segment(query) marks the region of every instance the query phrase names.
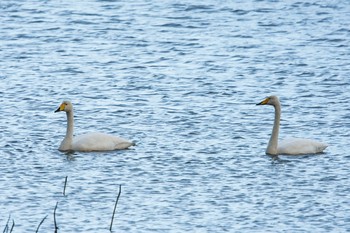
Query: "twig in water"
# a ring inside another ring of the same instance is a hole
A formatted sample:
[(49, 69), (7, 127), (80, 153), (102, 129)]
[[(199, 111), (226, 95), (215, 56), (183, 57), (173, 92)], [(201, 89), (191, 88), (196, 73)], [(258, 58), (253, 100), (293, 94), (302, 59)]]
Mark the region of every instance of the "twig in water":
[(56, 219), (56, 211), (58, 204), (58, 203), (57, 201), (54, 211), (54, 219), (55, 231), (53, 232), (57, 233), (58, 231), (57, 232), (58, 229)]
[(121, 194), (121, 185), (119, 185), (119, 191), (115, 204), (113, 213), (110, 226), (110, 231), (112, 231), (112, 227), (115, 213), (118, 201)]
[(15, 225), (15, 223), (13, 219), (13, 224), (11, 228), (10, 233), (11, 233)]
[(37, 233), (38, 233), (40, 227), (45, 220), (48, 216), (47, 214), (41, 221), (38, 226), (36, 232)]
[(4, 229), (3, 232), (3, 233), (7, 232), (6, 233), (8, 232), (8, 226), (11, 216), (10, 214)]
[(68, 176), (65, 177), (65, 182), (64, 187), (63, 194), (65, 197), (65, 193), (67, 182), (67, 180)]

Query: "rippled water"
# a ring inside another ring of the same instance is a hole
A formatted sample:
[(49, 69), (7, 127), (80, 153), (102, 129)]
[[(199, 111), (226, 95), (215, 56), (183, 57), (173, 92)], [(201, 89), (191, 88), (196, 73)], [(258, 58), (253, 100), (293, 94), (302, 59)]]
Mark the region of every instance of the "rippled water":
[[(58, 201), (56, 219), (60, 232), (108, 232), (114, 205), (120, 184), (122, 188), (113, 227), (115, 232), (350, 232), (350, 204), (349, 169), (350, 155), (347, 149), (349, 135), (350, 61), (349, 36), (350, 6), (347, 1), (332, 0), (322, 1), (146, 1), (15, 1), (9, 0), (0, 2), (0, 74), (1, 88), (0, 109), (2, 116), (0, 123), (0, 229), (15, 222), (14, 232), (34, 232), (43, 218), (48, 215), (38, 232), (54, 232), (54, 207)], [(95, 130), (114, 134), (135, 141), (138, 145), (129, 150), (109, 152), (64, 154), (56, 150), (65, 133), (66, 121), (65, 114), (53, 113), (63, 99), (70, 99), (75, 105), (76, 134)], [(269, 94), (279, 95), (282, 103), (281, 137), (293, 136), (313, 138), (329, 143), (326, 153), (315, 156), (281, 157), (273, 158), (265, 155), (265, 148), (272, 128), (273, 108), (254, 106)], [(68, 178), (65, 197), (62, 193), (66, 175)]]

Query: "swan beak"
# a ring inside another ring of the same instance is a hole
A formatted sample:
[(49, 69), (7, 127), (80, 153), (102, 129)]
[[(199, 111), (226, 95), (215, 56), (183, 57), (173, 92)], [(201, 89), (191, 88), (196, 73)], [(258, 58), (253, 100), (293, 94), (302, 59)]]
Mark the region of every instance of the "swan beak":
[(64, 111), (65, 107), (64, 103), (63, 105), (62, 103), (55, 112), (56, 113), (57, 112)]
[(269, 98), (267, 98), (265, 99), (259, 103), (255, 105), (265, 105), (269, 102)]

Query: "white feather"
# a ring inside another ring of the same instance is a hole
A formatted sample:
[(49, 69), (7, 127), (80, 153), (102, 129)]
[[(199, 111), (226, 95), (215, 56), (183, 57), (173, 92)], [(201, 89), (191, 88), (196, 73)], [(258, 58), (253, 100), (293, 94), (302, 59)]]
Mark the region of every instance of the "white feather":
[(86, 152), (91, 151), (108, 151), (112, 150), (125, 149), (135, 144), (127, 140), (111, 135), (97, 132), (89, 133), (73, 137), (74, 120), (73, 107), (70, 101), (64, 101), (60, 106), (55, 112), (65, 111), (67, 115), (67, 129), (65, 137), (61, 143), (59, 150), (62, 151), (71, 151), (69, 150), (78, 151), (82, 151)]
[(314, 140), (299, 138), (293, 138), (278, 142), (279, 129), (280, 125), (281, 109), (281, 105), (277, 96), (270, 96), (263, 100), (257, 105), (272, 105), (275, 109), (275, 115), (273, 128), (271, 136), (266, 150), (266, 154), (276, 155), (281, 154), (293, 155), (310, 154), (322, 153), (326, 149), (328, 145), (326, 143), (320, 142)]

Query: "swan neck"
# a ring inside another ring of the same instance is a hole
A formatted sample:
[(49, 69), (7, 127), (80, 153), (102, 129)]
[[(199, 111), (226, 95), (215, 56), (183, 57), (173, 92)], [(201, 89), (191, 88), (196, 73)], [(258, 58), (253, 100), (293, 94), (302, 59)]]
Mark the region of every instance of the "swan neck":
[(59, 148), (60, 151), (67, 151), (72, 150), (73, 138), (74, 118), (73, 120), (73, 111), (68, 111), (67, 113), (66, 111), (67, 119), (67, 126), (66, 135), (61, 144)]
[(66, 138), (71, 138), (72, 140), (73, 136), (74, 122), (74, 120), (73, 111), (68, 111), (67, 113), (66, 111), (67, 119), (67, 123)]
[(269, 142), (266, 152), (267, 154), (276, 155), (278, 154), (278, 149), (277, 151), (278, 145), (278, 140), (280, 124), (281, 110), (281, 106), (279, 102), (274, 105), (275, 110), (275, 114), (274, 123), (271, 136)]

